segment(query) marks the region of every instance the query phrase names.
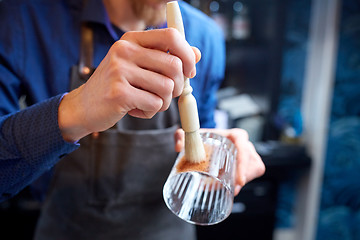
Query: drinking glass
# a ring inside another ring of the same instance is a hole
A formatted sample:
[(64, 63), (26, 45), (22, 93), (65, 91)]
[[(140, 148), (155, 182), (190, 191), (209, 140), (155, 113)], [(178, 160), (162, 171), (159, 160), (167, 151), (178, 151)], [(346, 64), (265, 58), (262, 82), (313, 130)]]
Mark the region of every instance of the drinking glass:
[(236, 156), (237, 151), (234, 144), (227, 138), (214, 133), (207, 132), (201, 134), (206, 153), (206, 161), (197, 164), (188, 162), (185, 158), (185, 153), (183, 149), (179, 154), (164, 186), (163, 191), (164, 200), (168, 208), (178, 217), (190, 223), (200, 225), (212, 225), (220, 222), (227, 218), (231, 212), (233, 206)]

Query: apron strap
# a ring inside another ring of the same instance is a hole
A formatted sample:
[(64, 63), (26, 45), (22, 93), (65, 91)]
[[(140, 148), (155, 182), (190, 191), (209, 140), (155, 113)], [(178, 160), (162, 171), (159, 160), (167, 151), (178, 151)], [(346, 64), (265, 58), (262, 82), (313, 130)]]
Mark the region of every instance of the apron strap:
[[(79, 69), (78, 67), (79, 75), (85, 81), (90, 77), (94, 70), (93, 63), (93, 56), (94, 52), (93, 43), (93, 32), (91, 27), (89, 23), (82, 23), (81, 28), (81, 35), (80, 50)], [(82, 2), (83, 8), (87, 4), (87, 0), (83, 0)]]
[(93, 72), (94, 71), (93, 62), (93, 56), (94, 52), (93, 43), (93, 33), (92, 28), (91, 28), (89, 23), (82, 23), (81, 30), (81, 40), (80, 49), (79, 70), (79, 75), (85, 80), (87, 80)]

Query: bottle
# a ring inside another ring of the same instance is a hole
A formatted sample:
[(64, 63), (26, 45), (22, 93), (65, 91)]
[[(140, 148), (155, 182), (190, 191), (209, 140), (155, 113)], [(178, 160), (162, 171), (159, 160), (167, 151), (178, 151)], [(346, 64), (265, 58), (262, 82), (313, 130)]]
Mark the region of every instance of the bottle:
[(235, 1), (233, 4), (233, 9), (232, 30), (232, 38), (236, 40), (245, 40), (249, 38), (250, 36), (250, 23), (249, 18), (248, 9), (247, 5), (240, 1)]
[(225, 3), (224, 1), (212, 0), (209, 5), (210, 17), (219, 25), (222, 30), (224, 34), (225, 39), (229, 39), (229, 23), (228, 19), (226, 15)]

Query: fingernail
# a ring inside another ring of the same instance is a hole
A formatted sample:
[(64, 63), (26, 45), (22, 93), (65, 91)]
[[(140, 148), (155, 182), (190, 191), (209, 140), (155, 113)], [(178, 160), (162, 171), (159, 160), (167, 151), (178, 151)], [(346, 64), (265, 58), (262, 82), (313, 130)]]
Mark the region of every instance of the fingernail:
[(191, 71), (190, 78), (194, 78), (196, 75), (196, 68), (195, 68)]

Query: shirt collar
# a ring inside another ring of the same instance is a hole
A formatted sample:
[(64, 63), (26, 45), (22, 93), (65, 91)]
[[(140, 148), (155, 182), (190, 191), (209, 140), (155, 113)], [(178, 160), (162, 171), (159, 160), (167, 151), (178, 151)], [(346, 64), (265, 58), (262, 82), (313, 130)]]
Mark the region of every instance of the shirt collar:
[(114, 40), (118, 40), (120, 36), (118, 34), (115, 30), (111, 23), (107, 12), (102, 0), (88, 0), (83, 9), (82, 16), (82, 21), (85, 22), (92, 22), (102, 24), (106, 27), (108, 31), (113, 38)]
[[(102, 0), (88, 0), (85, 6), (84, 7), (82, 14), (82, 21), (87, 22), (92, 22), (99, 23), (105, 25), (108, 31), (115, 41), (119, 39), (122, 36), (118, 35), (119, 31), (116, 31), (111, 23), (107, 12)], [(160, 26), (160, 28), (164, 28), (167, 26), (166, 22)], [(152, 27), (150, 27), (146, 29), (152, 29)]]

